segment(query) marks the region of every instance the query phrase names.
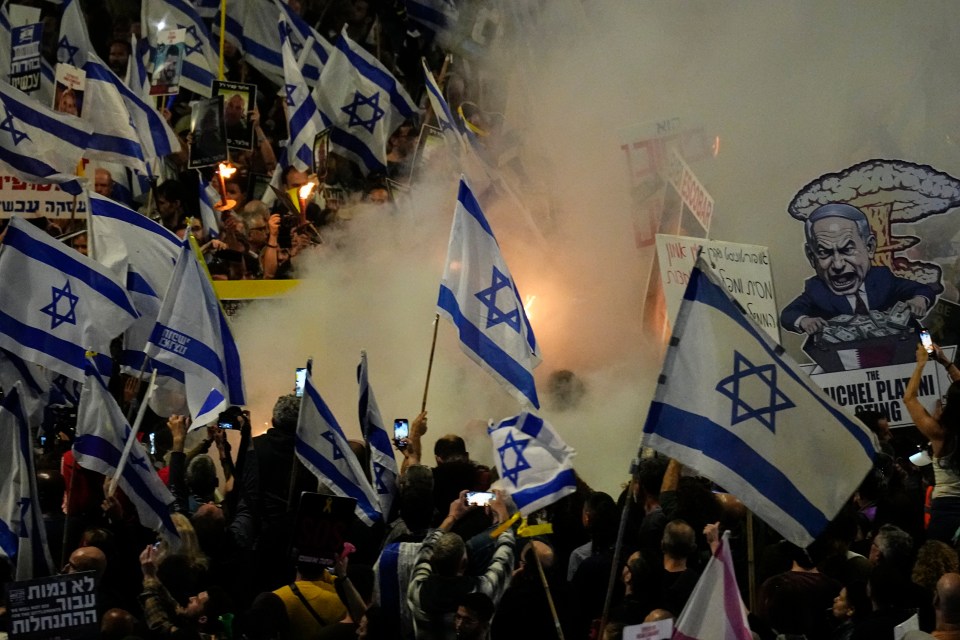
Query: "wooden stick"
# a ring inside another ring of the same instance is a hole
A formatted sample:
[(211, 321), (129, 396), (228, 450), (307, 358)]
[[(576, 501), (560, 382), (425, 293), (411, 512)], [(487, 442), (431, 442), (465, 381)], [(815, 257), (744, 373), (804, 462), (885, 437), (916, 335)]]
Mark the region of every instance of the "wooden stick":
[(533, 540), (531, 540), (531, 551), (536, 559), (536, 563), (541, 580), (544, 587), (548, 602), (559, 640), (564, 640), (564, 636), (559, 618), (551, 592), (541, 561), (534, 545)]
[(435, 314), (433, 336), (428, 365), (428, 368), (424, 392), (421, 409), (421, 413), (426, 410), (427, 397), (435, 351), (439, 321), (439, 313)]
[(219, 56), (218, 80), (225, 80), (224, 57), (225, 31), (227, 0), (221, 0), (220, 7), (220, 23)]
[(152, 373), (148, 384), (148, 388), (141, 405), (135, 422), (132, 428), (119, 461), (114, 475), (109, 485), (107, 493), (107, 497), (112, 497), (115, 493), (118, 481), (127, 462), (145, 413), (148, 402), (152, 394), (156, 377), (156, 368)]

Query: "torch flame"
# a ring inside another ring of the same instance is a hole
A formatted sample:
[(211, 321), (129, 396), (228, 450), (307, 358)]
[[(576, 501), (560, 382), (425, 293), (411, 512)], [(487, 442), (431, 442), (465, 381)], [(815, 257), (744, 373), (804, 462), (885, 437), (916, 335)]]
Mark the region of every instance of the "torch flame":
[(303, 200), (307, 199), (316, 185), (312, 182), (308, 182), (299, 188), (298, 194), (300, 199)]
[(233, 167), (223, 163), (219, 163), (219, 175), (225, 179), (229, 178), (237, 171), (236, 167)]

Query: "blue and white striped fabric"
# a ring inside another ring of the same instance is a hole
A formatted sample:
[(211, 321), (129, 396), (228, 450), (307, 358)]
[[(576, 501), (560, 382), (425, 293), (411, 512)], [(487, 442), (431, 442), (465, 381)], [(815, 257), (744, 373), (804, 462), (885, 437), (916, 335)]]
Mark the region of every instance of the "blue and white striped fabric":
[(20, 581), (51, 575), (55, 570), (48, 547), (34, 468), (30, 431), (20, 399), (22, 392), (18, 383), (14, 388), (8, 391), (0, 404), (0, 556), (5, 556), (15, 563), (16, 569), (14, 579)]
[(380, 511), (388, 518), (397, 495), (399, 471), (393, 451), (391, 436), (386, 429), (372, 388), (369, 383), (367, 358), (364, 350), (358, 367), (359, 403), (359, 416), (361, 431), (369, 446), (371, 474), (374, 489), (379, 499)]
[[(117, 470), (123, 450), (131, 434), (132, 430), (101, 376), (90, 366), (88, 370), (77, 413), (77, 436), (73, 446), (76, 462), (82, 467), (112, 478)], [(141, 443), (134, 441), (128, 458), (118, 480), (118, 486), (136, 507), (140, 523), (145, 527), (159, 533), (174, 547), (179, 546), (180, 538), (170, 516), (170, 506), (174, 501), (174, 497), (159, 477)]]
[(199, 16), (204, 19), (207, 20), (213, 19), (218, 13), (221, 2), (220, 0), (196, 0), (195, 4), (196, 10)]
[(76, 168), (92, 137), (92, 127), (77, 117), (56, 112), (42, 105), (5, 82), (0, 83), (0, 161), (21, 179), (31, 182), (45, 184), (57, 184), (65, 191), (74, 195), (81, 193), (82, 187), (76, 176)]
[(872, 466), (877, 441), (865, 426), (845, 413), (802, 372), (791, 358), (734, 302), (701, 257), (690, 277), (645, 426), (643, 443), (674, 458), (719, 483), (792, 543), (804, 547), (811, 543), (841, 509)]
[(527, 516), (576, 491), (576, 479), (572, 464), (575, 451), (565, 444), (550, 424), (537, 416), (526, 411), (516, 416), (506, 419), (488, 429), (493, 445), (494, 460), (500, 477), (501, 488), (509, 493), (523, 516)]
[(345, 26), (320, 77), (320, 86), (314, 90), (314, 97), (327, 125), (332, 127), (330, 142), (337, 151), (356, 161), (365, 173), (385, 171), (386, 166), (386, 147), (389, 137), (406, 119), (414, 117), (417, 113), (412, 100), (400, 84), (380, 62), (348, 37)]
[(350, 448), (341, 428), (314, 385), (308, 368), (300, 409), (296, 437), (295, 451), (298, 457), (311, 472), (335, 495), (357, 499), (355, 514), (369, 526), (381, 518), (377, 496), (370, 485), (356, 456)]
[(310, 90), (306, 85), (293, 52), (291, 39), (286, 35), (290, 30), (282, 16), (278, 23), (278, 33), (281, 44), (283, 61), (284, 81), (283, 87), (285, 112), (291, 137), (283, 151), (283, 166), (293, 166), (299, 171), (309, 171), (312, 164), (312, 149), (315, 137), (324, 127), (323, 120)]
[(28, 362), (4, 349), (0, 349), (0, 392), (9, 393), (20, 382), (21, 398), (28, 424), (33, 425), (40, 425), (43, 418), (43, 413), (49, 401), (49, 392), (54, 374), (41, 366)]
[(198, 261), (189, 243), (185, 241), (182, 245), (175, 269), (165, 293), (158, 319), (145, 349), (146, 354), (157, 361), (183, 373), (186, 386), (187, 402), (193, 420), (192, 428), (198, 428), (213, 422), (228, 405), (245, 405), (245, 395), (238, 350), (214, 291), (203, 266)]
[(208, 182), (204, 181), (201, 176), (199, 183), (200, 183), (199, 204), (201, 223), (203, 227), (206, 240), (214, 239), (220, 236), (219, 216), (214, 208), (216, 204), (221, 200), (220, 195), (214, 187)]
[(156, 158), (162, 158), (180, 149), (180, 142), (166, 121), (152, 105), (123, 83), (94, 52), (77, 0), (67, 0), (64, 6), (57, 52), (59, 62), (82, 68), (86, 74), (86, 85), (84, 99), (83, 118), (92, 123), (96, 135), (92, 138), (87, 155), (128, 166), (142, 174), (148, 174), (144, 163)]
[(465, 179), (461, 178), (449, 244), (445, 270), (440, 285), (438, 311), (452, 322), (459, 332), (461, 349), (506, 388), (522, 404), (540, 408), (532, 370), (540, 363), (540, 351), (517, 288), (510, 274), (492, 230)]
[[(243, 54), (246, 61), (271, 81), (280, 86), (284, 85), (284, 66), (278, 34), (274, 26), (280, 14), (289, 27), (288, 34), (295, 57), (302, 62), (302, 74), (310, 86), (315, 86), (332, 50), (330, 43), (280, 0), (239, 0), (228, 3), (226, 25), (226, 36)], [(219, 12), (214, 21), (214, 34), (219, 34)], [(307, 52), (302, 49), (309, 45)]]
[(427, 66), (425, 58), (422, 62), (425, 78), (425, 85), (426, 93), (439, 126), (452, 151), (458, 155), (462, 152), (466, 143), (454, 117), (433, 75)]
[[(140, 371), (144, 350), (160, 312), (162, 297), (168, 286), (181, 250), (181, 242), (176, 235), (152, 220), (112, 200), (94, 193), (89, 193), (89, 225), (91, 237), (92, 258), (113, 272), (118, 279), (125, 281), (132, 300), (141, 317), (128, 328), (124, 335), (124, 348), (120, 363), (133, 369), (133, 374)], [(158, 372), (183, 380), (183, 375), (166, 367), (158, 367)], [(143, 372), (148, 375), (152, 369), (148, 366)]]
[(456, 24), (459, 16), (459, 12), (453, 0), (405, 0), (407, 15), (409, 19), (433, 31), (442, 31)]
[(186, 55), (183, 60), (180, 86), (205, 97), (210, 97), (212, 92), (212, 82), (216, 80), (219, 63), (219, 54), (207, 28), (194, 6), (187, 0), (142, 0), (141, 15), (141, 26), (142, 34), (148, 41), (152, 49), (156, 49), (159, 31), (180, 28), (186, 29), (185, 47)]
[(76, 380), (83, 380), (87, 350), (109, 355), (111, 340), (128, 328), (139, 316), (127, 292), (108, 269), (57, 241), (25, 220), (12, 218), (0, 252), (0, 346), (28, 361), (40, 364)]

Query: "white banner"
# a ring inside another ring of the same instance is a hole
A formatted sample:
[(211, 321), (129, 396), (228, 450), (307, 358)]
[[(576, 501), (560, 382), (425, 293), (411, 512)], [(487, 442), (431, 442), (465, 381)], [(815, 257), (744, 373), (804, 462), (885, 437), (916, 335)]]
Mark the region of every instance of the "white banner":
[(672, 326), (677, 314), (690, 275), (701, 247), (705, 258), (714, 268), (723, 285), (731, 295), (747, 312), (775, 341), (780, 342), (779, 317), (774, 294), (769, 252), (767, 247), (672, 235), (657, 234), (656, 242), (661, 278), (667, 306), (667, 317)]
[[(73, 215), (74, 197), (64, 192), (57, 185), (28, 183), (0, 168), (0, 218), (9, 218), (15, 215), (24, 218), (45, 217), (49, 219), (69, 219)], [(87, 197), (77, 197), (75, 218), (87, 218)]]

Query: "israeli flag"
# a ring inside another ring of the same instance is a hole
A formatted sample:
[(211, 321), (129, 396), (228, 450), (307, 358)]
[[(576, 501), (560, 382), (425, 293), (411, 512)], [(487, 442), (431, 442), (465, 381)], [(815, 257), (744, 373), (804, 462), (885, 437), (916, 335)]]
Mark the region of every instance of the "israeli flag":
[[(115, 475), (125, 446), (131, 435), (132, 430), (118, 405), (109, 392), (103, 379), (93, 367), (88, 367), (77, 413), (77, 436), (73, 446), (76, 462), (82, 467), (111, 478)], [(154, 469), (142, 444), (135, 439), (118, 481), (118, 486), (136, 507), (140, 523), (145, 527), (159, 533), (174, 547), (179, 545), (180, 538), (170, 516), (170, 505), (174, 502), (174, 498)]]
[(199, 182), (200, 186), (199, 201), (199, 206), (201, 222), (207, 240), (219, 238), (220, 234), (220, 227), (218, 221), (218, 215), (215, 209), (215, 205), (221, 200), (220, 195), (214, 187), (200, 177)]
[(330, 141), (337, 151), (356, 161), (365, 173), (385, 171), (386, 166), (386, 147), (389, 136), (408, 118), (413, 118), (417, 113), (412, 100), (400, 84), (378, 60), (349, 38), (345, 26), (320, 77), (320, 85), (314, 91), (314, 96), (328, 126), (332, 126)]
[(59, 62), (82, 68), (87, 73), (83, 117), (92, 124), (97, 135), (92, 138), (87, 155), (127, 166), (143, 174), (148, 173), (145, 163), (156, 158), (162, 158), (180, 149), (180, 142), (166, 121), (152, 105), (131, 89), (95, 54), (87, 33), (84, 19), (77, 0), (68, 0), (64, 4), (57, 54)]
[(452, 151), (458, 155), (463, 151), (466, 143), (456, 124), (456, 121), (432, 73), (426, 63), (426, 59), (421, 59), (424, 72), (426, 93), (439, 126)]
[(510, 494), (522, 515), (526, 517), (576, 491), (576, 479), (572, 464), (575, 451), (563, 442), (551, 425), (541, 418), (528, 412), (524, 412), (519, 415), (504, 420), (488, 429), (493, 445), (494, 458), (500, 478), (501, 487)]
[[(141, 317), (128, 328), (124, 335), (124, 347), (120, 364), (132, 369), (134, 376), (142, 367), (144, 350), (160, 312), (163, 294), (167, 289), (181, 250), (181, 242), (177, 236), (151, 219), (110, 199), (94, 193), (89, 193), (89, 225), (93, 258), (112, 272), (119, 279), (124, 282), (135, 306)], [(157, 372), (183, 381), (182, 373), (160, 365)], [(152, 371), (152, 365), (143, 369), (146, 375)]]
[(380, 519), (379, 500), (366, 478), (363, 470), (335, 418), (315, 387), (308, 367), (297, 427), (295, 450), (298, 457), (309, 470), (335, 495), (357, 499), (356, 515), (369, 526)]
[(211, 40), (210, 33), (194, 6), (187, 0), (142, 0), (141, 11), (141, 31), (143, 36), (149, 43), (152, 53), (156, 49), (159, 32), (166, 30), (183, 28), (186, 32), (185, 43), (185, 56), (182, 62), (180, 87), (209, 98), (212, 92), (212, 82), (216, 80), (219, 67), (219, 56), (216, 46)]
[(33, 425), (38, 425), (42, 422), (44, 410), (49, 402), (50, 398), (50, 391), (54, 374), (41, 366), (28, 362), (8, 351), (0, 348), (0, 391), (7, 394), (11, 391), (20, 383), (21, 398), (28, 424)]
[(283, 93), (284, 106), (291, 137), (282, 153), (282, 165), (293, 166), (299, 171), (309, 171), (312, 165), (312, 151), (314, 140), (318, 132), (324, 128), (323, 120), (317, 108), (313, 95), (305, 83), (292, 49), (292, 40), (288, 35), (290, 29), (286, 21), (281, 17), (278, 24), (278, 30), (282, 51), (284, 76)]
[(465, 179), (461, 178), (444, 273), (441, 281), (438, 302), (438, 312), (450, 320), (458, 330), (461, 349), (473, 360), (502, 384), (522, 404), (540, 408), (532, 370), (541, 362), (539, 348), (522, 303), (522, 299), (503, 258), (492, 230)]
[(690, 277), (656, 391), (647, 416), (642, 444), (656, 449), (707, 476), (738, 497), (750, 509), (791, 542), (802, 547), (808, 546), (837, 514), (872, 467), (877, 442), (871, 432), (832, 401), (732, 299), (701, 257)]
[(245, 405), (245, 395), (238, 350), (214, 291), (203, 266), (198, 261), (188, 241), (184, 242), (166, 292), (158, 318), (145, 350), (146, 354), (158, 362), (182, 372), (185, 380), (188, 406), (193, 419), (192, 428), (197, 428), (211, 424), (228, 405)]
[[(226, 38), (241, 51), (246, 62), (255, 68), (273, 83), (282, 87), (285, 83), (284, 68), (280, 39), (274, 26), (279, 15), (286, 24), (288, 38), (295, 57), (302, 62), (302, 74), (310, 86), (315, 86), (319, 80), (321, 72), (330, 55), (332, 48), (328, 41), (311, 27), (284, 2), (280, 0), (243, 1), (227, 3)], [(219, 32), (219, 12), (214, 21), (215, 37)]]
[(385, 427), (372, 388), (369, 383), (366, 351), (361, 352), (361, 358), (357, 373), (359, 389), (359, 416), (361, 431), (369, 446), (370, 454), (371, 477), (379, 502), (381, 513), (389, 517), (393, 504), (398, 492), (398, 482), (399, 472), (392, 445), (392, 439)]
[(76, 380), (82, 380), (87, 350), (109, 355), (111, 340), (128, 328), (139, 316), (127, 292), (106, 268), (57, 241), (21, 218), (12, 218), (0, 252), (0, 346), (25, 360), (37, 363)]
[(409, 19), (433, 31), (438, 32), (449, 28), (456, 24), (459, 18), (459, 12), (453, 0), (405, 0), (407, 15)]
[(55, 571), (49, 551), (39, 500), (30, 434), (25, 411), (20, 401), (21, 393), (19, 384), (6, 393), (0, 404), (0, 555), (11, 560), (16, 567), (14, 580), (21, 581), (50, 575)]
[(89, 124), (74, 116), (55, 112), (5, 82), (0, 82), (0, 161), (16, 175), (25, 181), (43, 184), (57, 184), (67, 193), (78, 195), (83, 190), (76, 174), (77, 165), (91, 141), (93, 129)]

